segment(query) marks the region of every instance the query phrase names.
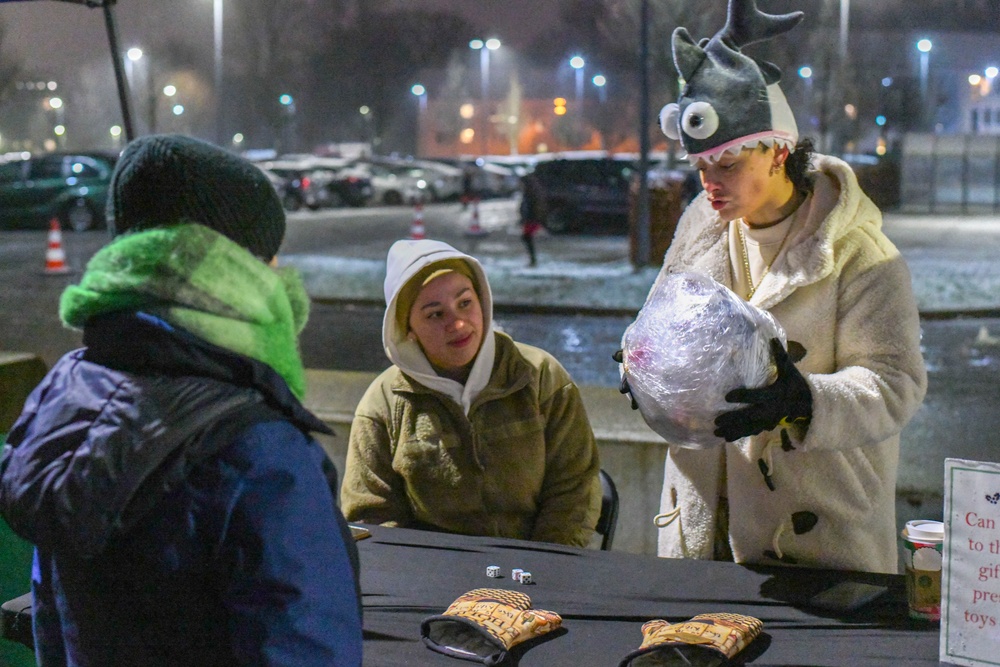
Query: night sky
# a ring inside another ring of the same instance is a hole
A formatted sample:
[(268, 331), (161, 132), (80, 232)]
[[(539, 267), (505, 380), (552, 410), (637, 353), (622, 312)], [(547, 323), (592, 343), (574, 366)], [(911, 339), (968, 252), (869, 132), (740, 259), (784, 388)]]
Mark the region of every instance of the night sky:
[[(74, 75), (76, 63), (109, 56), (103, 10), (68, 3), (45, 0), (32, 0), (21, 2), (0, 2), (0, 14), (7, 27), (3, 49), (22, 58), (28, 72), (59, 78)], [(194, 44), (203, 44), (209, 51), (212, 47), (212, 0), (119, 0), (114, 10), (122, 49), (140, 45), (162, 31), (171, 31)], [(560, 0), (381, 0), (385, 6), (418, 7), (458, 13), (497, 37), (513, 44), (525, 43), (557, 18)]]

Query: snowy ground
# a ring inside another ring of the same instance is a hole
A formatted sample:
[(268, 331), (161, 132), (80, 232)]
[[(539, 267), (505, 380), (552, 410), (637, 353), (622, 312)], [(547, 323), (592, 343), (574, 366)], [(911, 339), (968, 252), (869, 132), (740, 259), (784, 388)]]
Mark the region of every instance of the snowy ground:
[[(567, 236), (543, 238), (539, 243), (540, 259), (538, 267), (526, 268), (523, 248), (512, 233), (483, 244), (475, 254), (486, 268), (497, 305), (546, 305), (590, 309), (639, 310), (656, 275), (655, 267), (637, 271), (626, 261), (628, 241), (617, 237), (567, 240)], [(912, 273), (914, 290), (921, 312), (1000, 309), (1000, 218), (932, 218), (888, 214), (885, 229), (905, 257)], [(300, 254), (283, 256), (282, 262), (299, 268), (313, 298), (381, 301), (385, 268), (382, 260)]]

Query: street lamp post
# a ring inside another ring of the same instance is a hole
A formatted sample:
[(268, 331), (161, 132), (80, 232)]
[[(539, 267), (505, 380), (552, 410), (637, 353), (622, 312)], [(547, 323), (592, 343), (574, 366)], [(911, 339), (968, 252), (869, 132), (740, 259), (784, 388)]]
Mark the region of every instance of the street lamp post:
[(173, 99), (178, 93), (176, 86), (168, 84), (163, 87), (162, 92), (163, 96), (168, 99), (166, 103), (170, 108), (171, 113), (175, 115), (174, 110), (175, 104)]
[(576, 73), (576, 106), (582, 110), (584, 70), (585, 62), (581, 56), (575, 56), (570, 59), (570, 64)]
[(367, 105), (363, 105), (359, 108), (359, 112), (363, 119), (366, 126), (368, 141), (369, 139), (369, 150), (372, 155), (377, 154), (378, 139), (377, 138), (374, 126), (373, 115), (371, 108)]
[(920, 54), (920, 90), (921, 96), (922, 114), (926, 123), (929, 117), (928, 108), (928, 92), (929, 54), (933, 46), (931, 40), (924, 38), (917, 42), (916, 47)]
[(487, 100), (489, 96), (489, 69), (490, 59), (489, 52), (499, 49), (501, 45), (500, 39), (491, 38), (486, 40), (474, 39), (469, 42), (469, 47), (480, 52), (480, 114), (479, 122), (481, 134), (481, 153), (485, 155), (488, 150), (487, 131)]
[[(174, 103), (171, 108), (171, 112), (176, 119), (178, 119), (177, 122), (180, 123), (183, 121), (183, 116), (185, 112), (185, 107), (180, 103)], [(182, 127), (186, 128), (186, 124), (183, 124)]]
[[(123, 128), (118, 125), (114, 125), (109, 128), (109, 133), (111, 137), (112, 143), (115, 148), (121, 148), (121, 139), (123, 132)], [(126, 141), (128, 138), (126, 132)]]
[(807, 120), (810, 128), (814, 126), (813, 115), (813, 70), (809, 65), (804, 65), (799, 68), (798, 73), (800, 77), (805, 81), (806, 93), (805, 107), (807, 115)]
[(222, 146), (224, 142), (223, 133), (222, 111), (223, 89), (223, 0), (214, 0), (213, 15), (214, 73), (214, 85), (216, 101), (215, 114), (215, 131), (217, 144)]
[[(139, 90), (139, 85), (140, 72), (137, 68), (140, 62), (146, 63), (146, 71), (147, 83), (151, 91), (153, 86), (151, 67), (149, 60), (146, 56), (141, 48), (133, 47), (126, 52), (125, 69), (131, 95), (138, 99), (137, 91)], [(155, 131), (154, 127), (155, 123), (155, 111), (150, 107), (149, 114), (149, 126), (148, 131), (151, 133)], [(153, 95), (150, 91), (149, 105), (153, 104)]]
[(143, 55), (144, 55), (142, 49), (137, 47), (131, 47), (126, 53), (126, 59), (125, 63), (126, 69), (126, 78), (131, 88), (135, 88), (134, 71), (135, 63), (142, 59)]
[(606, 116), (604, 108), (604, 104), (606, 101), (606, 90), (607, 80), (605, 76), (601, 74), (597, 74), (592, 78), (592, 82), (598, 90), (599, 107), (597, 116), (600, 142), (600, 147), (603, 151), (606, 147), (605, 137), (607, 128)]
[(422, 114), (426, 110), (427, 98), (427, 93), (426, 89), (423, 85), (418, 83), (412, 86), (411, 93), (419, 99), (419, 109)]
[[(638, 69), (640, 94), (638, 127), (640, 147), (639, 164), (639, 181), (638, 198), (636, 204), (636, 222), (634, 234), (635, 252), (632, 261), (635, 268), (647, 266), (652, 262), (650, 200), (648, 172), (649, 168), (650, 136), (650, 127), (649, 108), (650, 104), (649, 67), (649, 21), (650, 13), (649, 0), (640, 0), (639, 41), (640, 64)], [(672, 162), (673, 148), (670, 152)]]
[(47, 100), (48, 107), (55, 112), (55, 124), (53, 128), (53, 132), (57, 137), (57, 142), (60, 148), (65, 148), (65, 130), (64, 113), (65, 109), (63, 100), (59, 97), (52, 97)]
[(295, 126), (296, 116), (296, 110), (295, 101), (292, 95), (286, 93), (279, 96), (278, 100), (280, 105), (284, 108), (287, 120), (283, 124), (283, 151), (287, 152), (295, 149), (296, 139), (296, 130)]
[(418, 83), (411, 87), (411, 93), (418, 98), (418, 111), (416, 129), (415, 154), (420, 156), (421, 152), (421, 147), (422, 125), (427, 103), (427, 92), (425, 87)]
[(840, 0), (840, 30), (839, 51), (840, 61), (842, 65), (846, 62), (847, 57), (848, 45), (849, 16), (850, 6), (850, 0)]
[(599, 102), (602, 104), (606, 102), (606, 90), (607, 80), (605, 76), (601, 74), (593, 76), (592, 83), (598, 88)]

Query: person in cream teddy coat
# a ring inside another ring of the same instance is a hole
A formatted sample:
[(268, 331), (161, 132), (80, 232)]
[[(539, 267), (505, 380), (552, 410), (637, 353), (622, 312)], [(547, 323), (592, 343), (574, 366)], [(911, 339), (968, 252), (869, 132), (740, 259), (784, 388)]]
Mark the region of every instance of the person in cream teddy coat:
[[(841, 569), (896, 572), (895, 485), (901, 430), (920, 406), (926, 389), (926, 376), (919, 344), (919, 322), (908, 269), (898, 251), (881, 232), (881, 214), (859, 187), (850, 166), (835, 157), (814, 156), (814, 190), (792, 217), (784, 254), (776, 259), (749, 302), (771, 313), (783, 325), (789, 340), (799, 342), (808, 352), (797, 365), (813, 397), (809, 428), (785, 451), (778, 428), (725, 445), (724, 449), (696, 450), (671, 447), (667, 457), (660, 512), (677, 517), (658, 531), (659, 556), (712, 558), (719, 497), (728, 499), (728, 540), (736, 562), (788, 562)], [(710, 193), (700, 195), (683, 216), (660, 273), (697, 270), (732, 288), (735, 270), (730, 251), (730, 224), (713, 211)], [(774, 489), (769, 487), (758, 460), (764, 460)]]
[(882, 214), (862, 191), (850, 166), (836, 158), (813, 154), (810, 140), (799, 141), (795, 119), (778, 85), (780, 69), (741, 54), (741, 47), (788, 31), (802, 18), (801, 12), (777, 16), (761, 13), (753, 0), (730, 0), (727, 25), (709, 40), (696, 41), (681, 27), (673, 33), (673, 55), (683, 87), (678, 102), (665, 106), (660, 117), (663, 133), (681, 143), (700, 175), (704, 189), (683, 214), (657, 282), (670, 273), (689, 271), (705, 273), (776, 318), (787, 334), (788, 349), (772, 340), (778, 378), (768, 387), (734, 388), (725, 397), (734, 407), (715, 418), (716, 432), (726, 443), (702, 451), (669, 446), (658, 523), (659, 556), (732, 560), (742, 563), (786, 564), (877, 572), (897, 572), (895, 489), (901, 432), (921, 404), (926, 391), (926, 373), (920, 349), (920, 324), (908, 269), (898, 251), (882, 232)]

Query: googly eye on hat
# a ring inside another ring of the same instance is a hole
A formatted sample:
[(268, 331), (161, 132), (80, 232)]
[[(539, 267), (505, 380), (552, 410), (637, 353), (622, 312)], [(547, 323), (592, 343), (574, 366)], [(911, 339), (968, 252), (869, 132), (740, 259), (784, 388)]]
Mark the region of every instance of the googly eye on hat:
[(772, 63), (756, 60), (743, 54), (740, 49), (750, 44), (766, 40), (790, 30), (803, 19), (803, 12), (775, 15), (767, 14), (757, 9), (756, 0), (729, 0), (727, 23), (714, 37), (696, 42), (684, 27), (677, 28), (672, 35), (673, 59), (680, 78), (681, 90), (678, 102), (666, 105), (660, 112), (660, 128), (668, 138), (680, 141), (692, 164), (701, 159), (716, 160), (726, 152), (737, 153), (744, 148), (758, 145), (781, 146), (793, 150), (799, 136), (794, 116), (778, 83), (781, 77), (781, 70)]

